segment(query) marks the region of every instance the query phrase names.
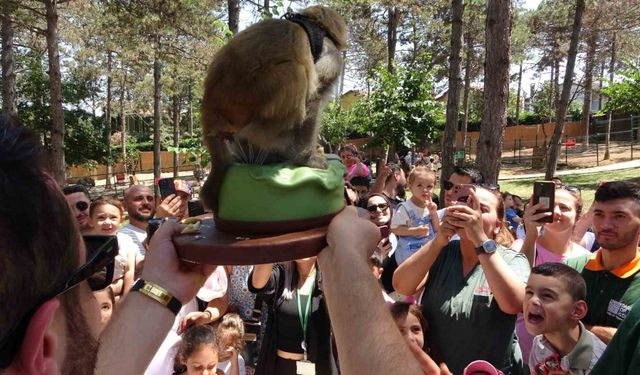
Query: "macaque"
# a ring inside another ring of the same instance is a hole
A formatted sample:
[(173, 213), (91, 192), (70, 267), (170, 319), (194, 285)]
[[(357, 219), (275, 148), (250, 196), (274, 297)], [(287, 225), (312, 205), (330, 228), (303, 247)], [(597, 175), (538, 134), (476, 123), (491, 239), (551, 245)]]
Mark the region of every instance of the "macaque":
[(295, 13), (288, 13), (284, 19), (264, 20), (239, 33), (215, 55), (205, 82), (202, 109), (202, 125), (204, 141), (212, 157), (212, 172), (203, 187), (201, 196), (205, 206), (217, 213), (219, 192), (224, 175), (229, 166), (235, 162), (251, 164), (271, 164), (287, 161), (295, 165), (326, 168), (325, 158), (317, 152), (318, 116), (329, 98), (332, 86), (341, 73), (343, 64), (342, 51), (346, 49), (347, 29), (344, 20), (332, 9), (321, 6), (312, 6)]

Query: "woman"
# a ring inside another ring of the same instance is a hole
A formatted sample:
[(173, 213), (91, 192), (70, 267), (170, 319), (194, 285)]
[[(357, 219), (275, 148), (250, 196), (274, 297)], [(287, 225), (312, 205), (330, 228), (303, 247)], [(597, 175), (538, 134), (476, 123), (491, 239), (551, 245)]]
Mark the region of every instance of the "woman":
[[(460, 374), (468, 364), (475, 360), (481, 359), (490, 362), (506, 374), (520, 373), (521, 364), (517, 362), (519, 351), (513, 337), (516, 315), (522, 308), (525, 284), (529, 274), (529, 264), (523, 255), (496, 244), (495, 239), (503, 228), (504, 208), (501, 196), (485, 188), (477, 187), (475, 192), (471, 192), (469, 205), (454, 205), (446, 209), (440, 229), (436, 236), (400, 265), (394, 274), (394, 286), (399, 292), (407, 295), (414, 294), (424, 286), (424, 290), (421, 300), (424, 316), (431, 326), (431, 349), (436, 359), (445, 362), (453, 373)], [(449, 241), (454, 234), (458, 234), (461, 239)]]
[(256, 375), (294, 375), (298, 373), (296, 369), (298, 365), (307, 365), (299, 361), (307, 360), (315, 364), (315, 373), (319, 375), (330, 375), (339, 374), (332, 352), (329, 315), (326, 308), (321, 286), (321, 275), (317, 269), (315, 256), (275, 265), (270, 264), (256, 265), (249, 278), (249, 290), (260, 295), (270, 308), (265, 335), (261, 346)]
[(374, 193), (367, 196), (365, 207), (369, 213), (370, 221), (374, 223), (379, 228), (381, 235), (381, 239), (374, 253), (382, 258), (386, 257), (395, 247), (397, 244), (397, 239), (394, 235), (390, 233), (390, 226), (392, 214), (391, 205), (387, 197), (383, 194)]
[[(540, 204), (527, 206), (524, 212), (523, 219), (526, 230), (524, 240), (516, 240), (512, 247), (515, 251), (519, 251), (527, 257), (532, 267), (548, 262), (562, 263), (567, 259), (589, 253), (589, 251), (573, 241), (573, 234), (576, 223), (580, 217), (582, 208), (582, 202), (579, 189), (557, 184), (555, 194), (553, 213), (544, 212), (535, 213), (543, 208)], [(527, 363), (532, 346), (533, 338), (527, 331), (524, 324), (523, 314), (518, 314), (516, 329), (525, 364)], [(553, 222), (545, 224), (539, 222), (543, 217), (553, 215)]]

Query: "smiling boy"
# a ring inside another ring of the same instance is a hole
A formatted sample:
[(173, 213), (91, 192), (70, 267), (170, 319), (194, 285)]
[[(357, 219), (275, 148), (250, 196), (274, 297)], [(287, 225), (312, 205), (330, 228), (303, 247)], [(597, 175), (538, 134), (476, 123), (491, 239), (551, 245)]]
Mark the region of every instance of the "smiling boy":
[(587, 314), (586, 291), (586, 283), (580, 274), (569, 266), (559, 263), (544, 263), (532, 269), (525, 291), (525, 297), (523, 305), (526, 329), (530, 334), (535, 336), (529, 359), (529, 366), (532, 374), (545, 374), (561, 372), (572, 374), (588, 374), (591, 370), (607, 346), (595, 335), (585, 328), (580, 321)]

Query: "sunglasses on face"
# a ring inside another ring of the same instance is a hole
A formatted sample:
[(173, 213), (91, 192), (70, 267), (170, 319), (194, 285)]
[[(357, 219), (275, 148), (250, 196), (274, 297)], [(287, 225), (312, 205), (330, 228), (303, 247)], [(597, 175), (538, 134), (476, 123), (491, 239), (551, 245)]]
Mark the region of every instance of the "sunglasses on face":
[(81, 201), (79, 201), (75, 203), (75, 207), (80, 211), (84, 211), (88, 209), (89, 205), (87, 202)]
[(560, 184), (559, 184), (555, 186), (556, 190), (558, 189), (562, 189), (568, 191), (568, 192), (581, 197), (581, 190), (579, 187), (575, 186)]
[(102, 290), (111, 284), (113, 280), (114, 268), (114, 261), (119, 249), (116, 236), (83, 236), (88, 261), (83, 265), (74, 271), (67, 279), (60, 283), (48, 293), (19, 321), (17, 325), (7, 331), (6, 335), (0, 341), (0, 369), (4, 369), (10, 365), (20, 344), (32, 317), (36, 310), (44, 303), (66, 292), (86, 280), (92, 291)]
[(389, 208), (388, 204), (384, 203), (379, 203), (381, 204), (375, 204), (369, 205), (367, 206), (367, 210), (372, 213), (376, 212), (379, 208), (381, 210), (379, 211), (384, 211)]
[(446, 190), (451, 190), (454, 186), (455, 184), (448, 180), (444, 180), (446, 181), (443, 181), (442, 185), (445, 191)]

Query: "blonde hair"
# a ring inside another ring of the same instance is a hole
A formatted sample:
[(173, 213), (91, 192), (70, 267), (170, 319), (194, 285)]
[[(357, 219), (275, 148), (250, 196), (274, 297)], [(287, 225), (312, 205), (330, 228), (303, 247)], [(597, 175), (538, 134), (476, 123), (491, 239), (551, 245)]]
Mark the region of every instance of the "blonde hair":
[(416, 167), (412, 169), (412, 170), (407, 178), (407, 182), (410, 186), (416, 178), (417, 175), (424, 175), (430, 177), (434, 180), (434, 184), (436, 180), (436, 174), (430, 169), (424, 166), (416, 166)]
[(237, 351), (241, 351), (244, 347), (244, 343), (243, 339), (245, 331), (244, 330), (244, 322), (238, 313), (228, 313), (223, 316), (216, 329), (216, 334), (218, 342), (218, 347), (224, 349), (228, 344), (234, 347)]

